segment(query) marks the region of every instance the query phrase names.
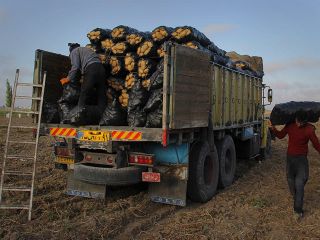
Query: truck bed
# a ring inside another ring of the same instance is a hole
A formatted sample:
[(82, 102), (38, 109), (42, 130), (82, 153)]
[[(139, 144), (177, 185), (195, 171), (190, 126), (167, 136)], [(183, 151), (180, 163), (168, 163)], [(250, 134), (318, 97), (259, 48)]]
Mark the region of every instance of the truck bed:
[[(201, 128), (208, 127), (210, 117), (213, 124), (213, 130), (219, 130), (244, 127), (248, 125), (257, 124), (261, 124), (263, 112), (262, 94), (263, 88), (262, 79), (239, 72), (214, 63), (210, 62), (210, 57), (207, 53), (176, 44), (168, 44), (165, 49), (166, 53), (164, 57), (163, 103), (162, 128), (134, 128), (127, 126), (86, 126), (76, 127), (71, 125), (61, 124), (42, 124), (48, 134), (51, 129), (71, 129), (79, 130), (83, 129), (92, 130), (101, 130), (115, 132), (124, 132), (122, 135), (130, 134), (130, 132), (139, 132), (141, 135), (141, 141), (146, 141), (169, 142), (168, 138), (173, 139), (173, 134), (179, 134), (174, 137), (177, 141), (184, 141), (184, 139), (193, 139), (195, 133)], [(55, 104), (62, 94), (62, 89), (60, 85), (59, 79), (67, 75), (70, 64), (69, 57), (41, 50), (37, 50), (36, 53), (34, 83), (40, 83), (45, 70), (47, 75), (44, 100)], [(116, 139), (120, 141), (126, 141), (129, 139)], [(32, 108), (37, 108), (34, 103)]]

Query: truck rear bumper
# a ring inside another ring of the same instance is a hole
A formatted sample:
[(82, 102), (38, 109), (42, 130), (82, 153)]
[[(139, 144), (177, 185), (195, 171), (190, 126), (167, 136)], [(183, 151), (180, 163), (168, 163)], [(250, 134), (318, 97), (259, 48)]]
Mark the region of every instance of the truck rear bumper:
[(74, 178), (78, 180), (84, 181), (93, 184), (98, 184), (110, 186), (120, 186), (131, 185), (139, 183), (142, 181), (142, 172), (146, 170), (146, 167), (141, 167), (133, 166), (121, 168), (109, 168), (97, 167), (88, 165), (80, 164), (75, 164), (74, 169)]

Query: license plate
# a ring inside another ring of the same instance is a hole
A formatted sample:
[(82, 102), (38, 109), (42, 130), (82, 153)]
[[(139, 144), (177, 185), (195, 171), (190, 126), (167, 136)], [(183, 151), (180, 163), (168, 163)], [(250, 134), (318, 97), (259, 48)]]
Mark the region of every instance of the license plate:
[(84, 141), (101, 142), (106, 142), (110, 140), (111, 139), (110, 134), (110, 132), (106, 131), (96, 131), (86, 130), (82, 130), (77, 133), (77, 137), (80, 141)]
[(74, 159), (69, 157), (66, 157), (56, 156), (55, 162), (63, 164), (74, 164)]
[(142, 181), (145, 182), (160, 182), (160, 173), (150, 172), (142, 172)]

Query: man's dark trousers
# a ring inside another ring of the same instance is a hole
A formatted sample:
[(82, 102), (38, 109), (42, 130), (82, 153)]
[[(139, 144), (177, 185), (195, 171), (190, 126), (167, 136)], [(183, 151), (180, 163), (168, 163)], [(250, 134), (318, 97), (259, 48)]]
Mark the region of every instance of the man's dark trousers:
[(95, 87), (97, 91), (97, 106), (101, 115), (104, 110), (107, 104), (106, 89), (106, 74), (105, 69), (101, 63), (91, 63), (86, 69), (84, 74), (84, 78), (83, 82), (81, 86), (81, 91), (79, 99), (78, 106), (81, 108), (85, 106), (87, 98), (90, 94), (89, 94)]
[(293, 156), (287, 155), (287, 168), (286, 166), (287, 179), (290, 191), (294, 199), (294, 211), (298, 213), (303, 213), (303, 205), (304, 191), (304, 187), (308, 180), (309, 173), (309, 169), (308, 160), (306, 156), (302, 155), (297, 156)]

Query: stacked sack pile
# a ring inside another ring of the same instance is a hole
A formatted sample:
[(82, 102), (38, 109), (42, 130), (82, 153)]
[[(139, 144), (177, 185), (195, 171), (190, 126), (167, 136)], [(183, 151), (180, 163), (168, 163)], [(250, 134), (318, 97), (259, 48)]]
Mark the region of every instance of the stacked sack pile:
[(128, 125), (132, 127), (161, 127), (162, 123), (162, 102), (163, 68), (164, 46), (165, 42), (169, 41), (181, 44), (191, 48), (202, 50), (210, 54), (212, 61), (221, 65), (258, 77), (263, 77), (262, 58), (256, 57), (242, 56), (233, 52), (227, 53), (219, 48), (206, 37), (203, 33), (192, 27), (186, 26), (173, 28), (164, 26), (157, 27), (151, 32), (142, 32), (136, 29), (126, 26), (120, 25), (111, 30), (99, 28), (94, 29), (87, 34), (90, 42), (86, 47), (90, 48), (98, 54), (102, 62), (110, 72), (111, 76), (106, 81), (107, 87), (108, 105), (100, 121), (100, 125)]

